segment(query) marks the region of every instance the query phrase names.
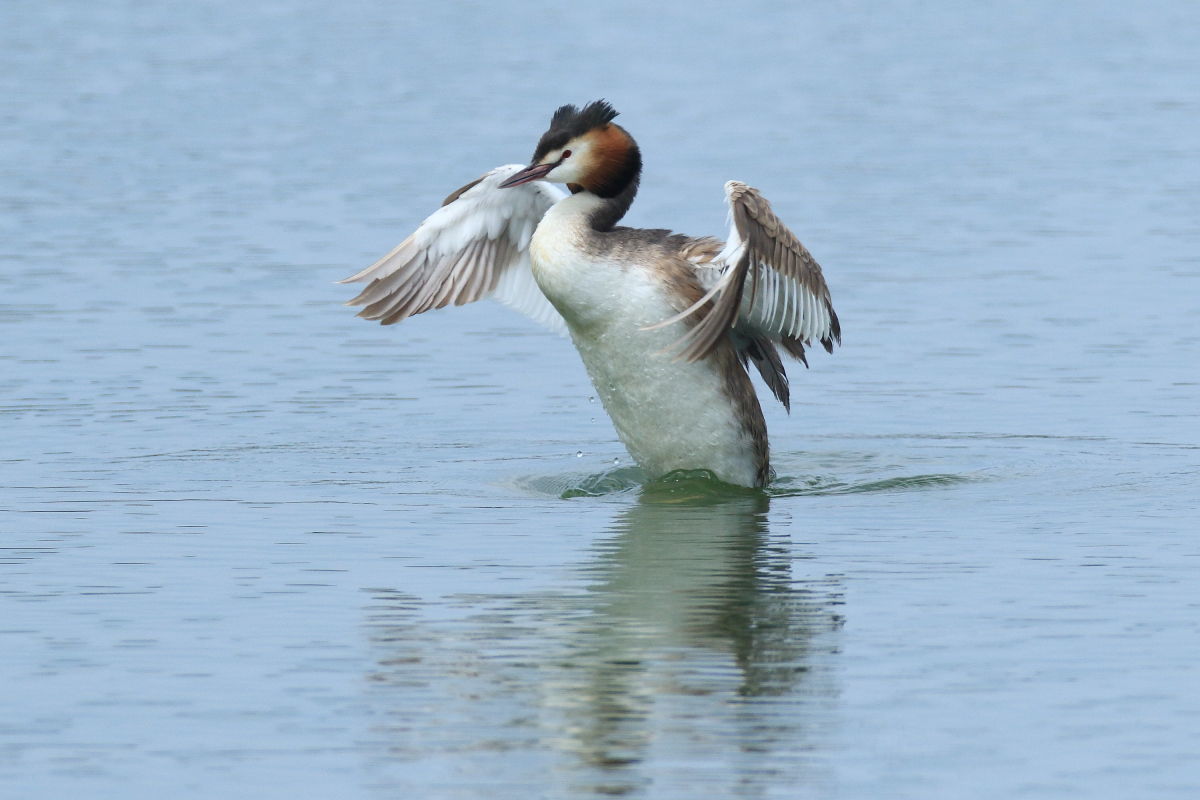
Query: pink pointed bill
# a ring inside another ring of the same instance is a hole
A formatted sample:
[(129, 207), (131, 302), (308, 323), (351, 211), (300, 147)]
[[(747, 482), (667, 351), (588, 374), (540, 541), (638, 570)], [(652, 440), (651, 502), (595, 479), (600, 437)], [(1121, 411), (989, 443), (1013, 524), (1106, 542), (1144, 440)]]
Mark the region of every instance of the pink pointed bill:
[(537, 180), (542, 178), (551, 171), (558, 165), (553, 163), (548, 164), (537, 164), (529, 166), (515, 174), (504, 182), (500, 184), (499, 188), (508, 188), (520, 185)]

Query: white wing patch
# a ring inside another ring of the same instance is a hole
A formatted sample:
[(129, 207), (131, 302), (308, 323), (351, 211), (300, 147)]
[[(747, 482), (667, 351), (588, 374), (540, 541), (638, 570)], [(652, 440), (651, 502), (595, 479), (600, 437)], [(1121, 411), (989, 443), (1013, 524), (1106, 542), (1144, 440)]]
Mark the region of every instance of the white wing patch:
[(533, 232), (548, 209), (566, 194), (541, 180), (502, 190), (499, 185), (524, 167), (520, 165), (504, 165), (493, 170), (449, 196), (443, 206), (425, 219), (411, 235), (376, 263), (340, 282), (369, 282), (362, 292), (346, 304), (363, 307), (358, 316), (390, 325), (411, 316), (452, 304), (460, 305), (492, 296), (559, 333), (566, 334), (565, 322), (541, 292), (533, 278), (528, 251)]

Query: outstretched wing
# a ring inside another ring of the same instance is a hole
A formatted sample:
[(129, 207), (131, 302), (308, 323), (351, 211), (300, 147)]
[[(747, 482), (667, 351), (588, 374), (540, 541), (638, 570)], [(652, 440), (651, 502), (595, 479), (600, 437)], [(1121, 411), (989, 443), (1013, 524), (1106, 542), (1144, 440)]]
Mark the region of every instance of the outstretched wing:
[(707, 267), (696, 270), (702, 281), (711, 283), (706, 293), (692, 306), (654, 328), (688, 317), (711, 302), (710, 310), (679, 341), (678, 357), (691, 361), (703, 359), (733, 327), (745, 334), (779, 342), (791, 353), (803, 359), (803, 346), (817, 339), (829, 353), (841, 339), (841, 329), (820, 266), (792, 232), (775, 215), (766, 199), (755, 189), (733, 180), (725, 184), (731, 227), (725, 247)]
[(505, 165), (494, 169), (448, 196), (440, 208), (424, 220), (416, 230), (385, 257), (340, 283), (368, 282), (362, 292), (346, 304), (363, 307), (357, 316), (391, 325), (411, 316), (452, 304), (463, 305), (491, 295), (559, 333), (566, 333), (565, 322), (541, 292), (532, 275), (528, 250), (533, 231), (548, 209), (566, 194), (555, 186), (539, 181), (501, 190), (498, 186), (525, 166)]

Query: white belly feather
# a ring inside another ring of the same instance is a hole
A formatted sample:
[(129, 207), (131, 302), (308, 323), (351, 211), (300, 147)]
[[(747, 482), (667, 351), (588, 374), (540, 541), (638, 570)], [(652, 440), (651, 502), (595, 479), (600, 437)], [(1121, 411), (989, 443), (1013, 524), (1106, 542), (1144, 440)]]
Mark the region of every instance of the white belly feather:
[(666, 349), (684, 334), (683, 322), (653, 331), (642, 330), (675, 314), (679, 310), (669, 302), (664, 284), (650, 270), (651, 265), (615, 262), (601, 257), (589, 257), (577, 247), (577, 221), (555, 213), (557, 206), (542, 220), (531, 242), (533, 274), (539, 286), (565, 319), (574, 342), (606, 410), (629, 453), (652, 478), (680, 469), (709, 469), (725, 482), (755, 486), (758, 470), (752, 438), (745, 429), (713, 358), (691, 363), (676, 361)]

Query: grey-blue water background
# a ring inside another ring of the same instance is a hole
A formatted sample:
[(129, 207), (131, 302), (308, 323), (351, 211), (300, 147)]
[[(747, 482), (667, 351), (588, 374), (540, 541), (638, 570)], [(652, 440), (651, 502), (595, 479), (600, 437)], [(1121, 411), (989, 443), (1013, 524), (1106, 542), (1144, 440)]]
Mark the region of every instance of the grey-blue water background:
[[(0, 704), (0, 796), (18, 798), (570, 798), (605, 795), (656, 798), (1194, 798), (1200, 790), (1200, 557), (1196, 495), (1200, 468), (1200, 13), (1194, 3), (682, 3), (672, 10), (620, 4), (217, 2), (9, 2), (0, 9)], [(493, 165), (526, 160), (553, 107), (605, 96), (641, 143), (648, 169), (629, 223), (721, 235), (723, 181), (734, 177), (760, 187), (823, 263), (846, 331), (845, 348), (793, 371), (795, 410), (767, 409), (780, 479), (767, 496), (641, 488), (569, 344), (491, 302), (380, 329), (339, 306), (353, 291), (331, 283), (385, 253), (450, 191)]]

